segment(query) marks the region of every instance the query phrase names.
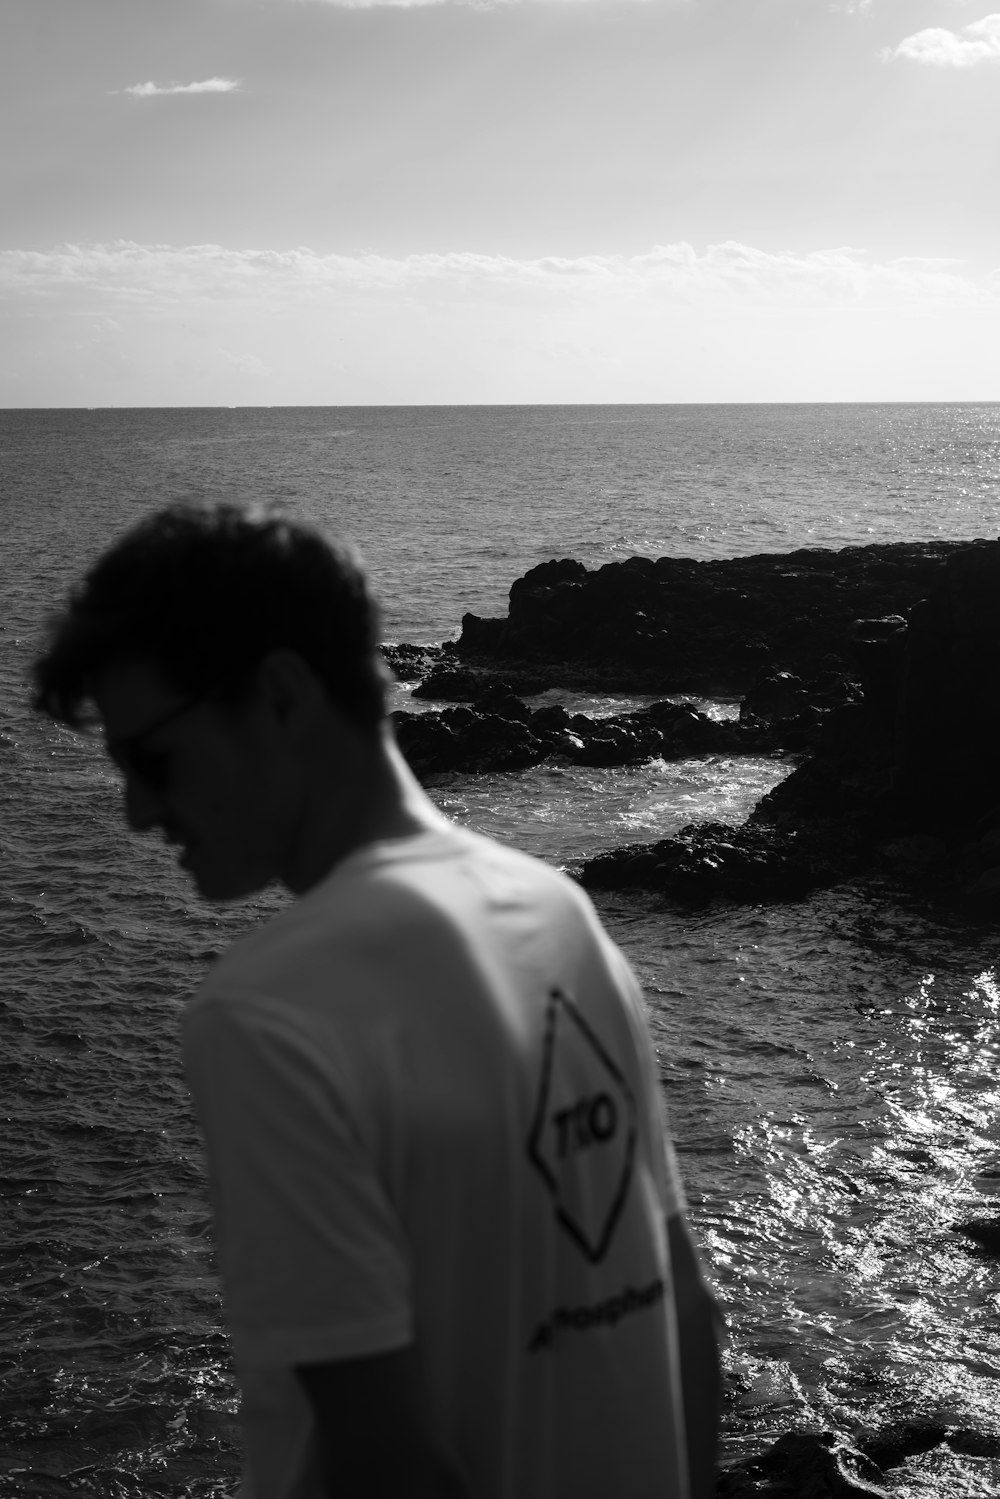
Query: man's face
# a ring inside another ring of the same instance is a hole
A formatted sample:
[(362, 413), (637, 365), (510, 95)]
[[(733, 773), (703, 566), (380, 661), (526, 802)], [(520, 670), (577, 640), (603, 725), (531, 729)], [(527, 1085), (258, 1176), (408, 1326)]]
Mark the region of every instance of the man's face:
[(124, 774), (126, 815), (131, 826), (139, 831), (160, 827), (170, 843), (180, 846), (179, 865), (190, 873), (201, 894), (210, 900), (230, 900), (251, 895), (281, 875), (294, 825), (266, 717), (250, 697), (239, 707), (188, 697), (165, 684), (155, 667), (135, 663), (111, 666), (100, 675), (95, 695), (109, 752)]

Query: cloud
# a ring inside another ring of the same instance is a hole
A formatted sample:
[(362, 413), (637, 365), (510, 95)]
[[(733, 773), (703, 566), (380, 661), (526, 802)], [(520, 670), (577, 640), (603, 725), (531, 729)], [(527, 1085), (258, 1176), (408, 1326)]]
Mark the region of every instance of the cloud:
[(240, 81), (219, 77), (214, 77), (207, 80), (185, 84), (158, 84), (152, 81), (138, 84), (114, 92), (143, 98), (170, 95), (183, 95), (213, 93), (228, 93), (239, 90)]
[(808, 252), (770, 252), (728, 240), (699, 251), (685, 242), (657, 246), (639, 255), (544, 256), (531, 259), (457, 251), (405, 256), (318, 254), (306, 248), (283, 250), (230, 249), (213, 244), (179, 247), (121, 242), (108, 245), (67, 246), (51, 251), (0, 251), (0, 299), (52, 301), (72, 297), (92, 313), (139, 307), (169, 315), (200, 302), (278, 307), (350, 295), (415, 296), (440, 304), (474, 299), (587, 301), (655, 297), (685, 302), (822, 303), (867, 300), (964, 300), (988, 295), (955, 261), (910, 257), (875, 263), (860, 250), (845, 248)]
[[(529, 3), (529, 0), (315, 0), (315, 2), (343, 9), (410, 8), (451, 5), (482, 11), (493, 10), (507, 6)], [(582, 5), (599, 2), (599, 0), (530, 0), (530, 3), (558, 5)], [(620, 3), (647, 4), (652, 0), (620, 0)], [(671, 0), (671, 4), (690, 4), (690, 0)]]
[[(321, 0), (322, 3), (344, 9), (369, 9), (378, 7), (403, 9), (434, 6), (449, 3), (449, 0)], [(483, 10), (494, 8), (499, 4), (511, 3), (511, 0), (450, 0), (450, 3), (456, 3)]]
[(598, 401), (996, 399), (1000, 391), (1000, 276), (979, 275), (955, 261), (910, 257), (879, 262), (856, 248), (776, 252), (730, 241), (702, 248), (683, 242), (654, 246), (643, 254), (515, 257), (456, 251), (406, 256), (322, 255), (304, 248), (277, 251), (131, 243), (0, 252), (0, 405), (219, 405), (235, 403), (350, 405)]
[(928, 28), (906, 38), (894, 48), (884, 48), (880, 55), (884, 61), (901, 59), (938, 67), (968, 68), (984, 62), (1000, 60), (1000, 13), (993, 13), (956, 31), (941, 28)]
[(250, 354), (236, 354), (224, 349), (219, 349), (220, 356), (240, 373), (257, 377), (266, 377), (270, 372), (266, 364), (258, 356)]

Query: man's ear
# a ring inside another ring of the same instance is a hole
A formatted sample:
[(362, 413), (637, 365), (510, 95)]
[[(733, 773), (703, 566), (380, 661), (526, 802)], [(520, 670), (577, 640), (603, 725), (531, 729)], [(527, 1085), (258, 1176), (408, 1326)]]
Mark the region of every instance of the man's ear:
[(291, 649), (279, 648), (269, 652), (262, 658), (257, 671), (255, 684), (261, 703), (273, 714), (275, 722), (284, 727), (310, 724), (323, 705), (329, 705), (325, 688), (311, 667), (299, 653)]

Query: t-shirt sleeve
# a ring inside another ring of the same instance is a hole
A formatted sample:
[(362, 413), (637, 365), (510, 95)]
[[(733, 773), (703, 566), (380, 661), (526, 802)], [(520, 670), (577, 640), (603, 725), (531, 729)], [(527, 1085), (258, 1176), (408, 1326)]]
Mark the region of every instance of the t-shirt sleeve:
[(197, 1004), (184, 1023), (184, 1062), (206, 1143), (225, 1298), (237, 1359), (250, 1363), (291, 1365), (367, 1355), (405, 1346), (414, 1339), (410, 1268), (400, 1226), (352, 1114), (335, 1060), (274, 1005), (256, 997), (215, 995)]

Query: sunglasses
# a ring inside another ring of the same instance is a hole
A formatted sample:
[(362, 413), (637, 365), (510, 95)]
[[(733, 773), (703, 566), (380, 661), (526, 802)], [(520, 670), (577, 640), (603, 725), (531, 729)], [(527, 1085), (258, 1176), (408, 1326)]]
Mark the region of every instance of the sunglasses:
[(153, 790), (161, 790), (166, 786), (169, 761), (171, 752), (169, 748), (154, 748), (147, 742), (162, 729), (196, 707), (202, 706), (205, 700), (192, 698), (183, 701), (162, 715), (136, 734), (117, 736), (106, 740), (106, 749), (113, 760), (124, 772), (133, 774)]

